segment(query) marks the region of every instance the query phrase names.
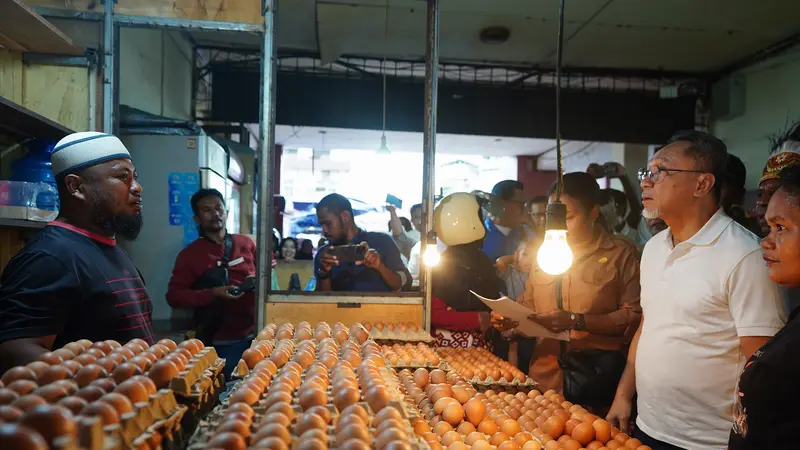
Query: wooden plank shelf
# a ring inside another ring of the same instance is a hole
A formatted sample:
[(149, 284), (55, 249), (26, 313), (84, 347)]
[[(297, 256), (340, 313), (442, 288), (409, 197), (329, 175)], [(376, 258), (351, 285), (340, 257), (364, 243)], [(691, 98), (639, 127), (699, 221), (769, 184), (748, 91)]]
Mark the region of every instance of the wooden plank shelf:
[(45, 227), (48, 222), (14, 219), (0, 218), (0, 228), (4, 227), (19, 228), (24, 228), (41, 229)]
[(71, 39), (50, 22), (41, 16), (21, 0), (0, 0), (0, 45), (13, 51), (66, 55), (76, 56), (85, 54), (83, 49), (74, 45)]
[(14, 134), (32, 138), (41, 138), (59, 140), (69, 134), (74, 133), (70, 129), (36, 113), (13, 102), (4, 97), (0, 96), (0, 129)]

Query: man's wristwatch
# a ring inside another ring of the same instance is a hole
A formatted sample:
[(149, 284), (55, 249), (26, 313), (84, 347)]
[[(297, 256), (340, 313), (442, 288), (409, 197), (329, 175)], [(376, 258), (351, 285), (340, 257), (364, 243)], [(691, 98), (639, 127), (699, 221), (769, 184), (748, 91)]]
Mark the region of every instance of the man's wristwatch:
[(575, 321), (575, 323), (572, 328), (573, 330), (580, 331), (585, 330), (586, 325), (585, 322), (585, 316), (582, 314), (571, 313), (570, 318), (571, 320)]
[(323, 280), (328, 279), (331, 277), (331, 273), (329, 271), (325, 271), (320, 268), (316, 272), (316, 279), (319, 280)]

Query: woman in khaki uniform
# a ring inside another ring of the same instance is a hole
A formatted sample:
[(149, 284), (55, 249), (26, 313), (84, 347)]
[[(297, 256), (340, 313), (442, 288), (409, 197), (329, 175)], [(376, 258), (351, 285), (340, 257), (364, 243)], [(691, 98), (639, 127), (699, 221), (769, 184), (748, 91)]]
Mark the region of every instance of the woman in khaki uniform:
[[(524, 292), (516, 300), (535, 312), (529, 318), (553, 332), (569, 331), (570, 339), (564, 350), (585, 349), (616, 350), (624, 353), (641, 320), (639, 270), (639, 254), (631, 241), (608, 234), (596, 222), (599, 215), (599, 187), (594, 177), (584, 172), (564, 174), (561, 200), (567, 207), (567, 238), (574, 255), (573, 265), (562, 277), (562, 293), (563, 309), (557, 309), (556, 292), (556, 278), (543, 272), (534, 261)], [(540, 384), (539, 390), (553, 389), (561, 394), (563, 388), (563, 378), (558, 358), (562, 351), (560, 340), (539, 338), (529, 369), (529, 376)], [(516, 327), (518, 324), (493, 314), (492, 319), (494, 326), (502, 330)], [(555, 200), (554, 187), (551, 191), (551, 201)]]

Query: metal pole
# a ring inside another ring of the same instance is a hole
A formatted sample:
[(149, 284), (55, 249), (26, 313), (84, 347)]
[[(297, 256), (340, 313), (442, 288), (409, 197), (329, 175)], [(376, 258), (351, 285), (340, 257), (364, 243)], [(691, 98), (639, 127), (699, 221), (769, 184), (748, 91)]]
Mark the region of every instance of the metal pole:
[(255, 310), (256, 314), (256, 333), (265, 326), (267, 293), (271, 286), (272, 240), (272, 227), (274, 208), (273, 191), (275, 148), (275, 78), (274, 74), (275, 62), (275, 45), (276, 33), (275, 29), (277, 0), (263, 0), (264, 32), (261, 59), (261, 75), (259, 129), (258, 167), (259, 171), (257, 229), (257, 290)]
[[(426, 55), (425, 90), (424, 139), (423, 154), (423, 208), (424, 228), (423, 239), (425, 239), (421, 254), (424, 254), (425, 248), (428, 244), (427, 235), (433, 228), (433, 212), (435, 188), (435, 147), (437, 124), (438, 83), (439, 55), (439, 0), (427, 0), (427, 32)], [(424, 316), (423, 325), (427, 331), (430, 331), (431, 321), (431, 269), (423, 264), (422, 281), (424, 297)]]
[(114, 4), (114, 0), (104, 0), (104, 12), (103, 59), (103, 131), (106, 133), (113, 133), (114, 119), (114, 110), (115, 62), (114, 53), (115, 43)]

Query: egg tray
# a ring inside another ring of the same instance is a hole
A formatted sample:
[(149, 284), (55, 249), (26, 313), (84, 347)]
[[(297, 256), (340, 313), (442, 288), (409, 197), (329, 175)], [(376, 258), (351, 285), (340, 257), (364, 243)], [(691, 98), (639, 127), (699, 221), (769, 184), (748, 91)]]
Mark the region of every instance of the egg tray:
[(538, 387), (538, 383), (528, 377), (525, 381), (515, 378), (510, 382), (504, 379), (497, 381), (493, 380), (492, 378), (487, 376), (486, 380), (481, 380), (476, 377), (466, 381), (470, 383), (477, 388), (482, 387), (487, 388), (500, 386), (503, 387), (526, 388), (534, 389), (534, 388)]
[(438, 369), (448, 372), (452, 370), (448, 364), (442, 359), (439, 365), (416, 365), (412, 364), (408, 365), (406, 364), (402, 364), (392, 365), (390, 361), (387, 358), (387, 366), (391, 367), (397, 370), (401, 370), (405, 369), (414, 370), (421, 368), (429, 370), (433, 370)]
[[(238, 363), (232, 372), (231, 379), (243, 379), (249, 374), (251, 369), (249, 369), (247, 365), (243, 359), (239, 359)], [(383, 358), (385, 366), (390, 366), (389, 362), (384, 356)], [(257, 341), (253, 341), (250, 348), (254, 348), (253, 347)], [(269, 358), (270, 355), (265, 355), (265, 360)], [(305, 341), (294, 341), (297, 343), (303, 342)], [(296, 354), (296, 345), (295, 347), (295, 351), (292, 355)], [(368, 339), (365, 343), (370, 341)], [(341, 357), (341, 354), (337, 355)], [(317, 361), (317, 359), (314, 360)]]
[(393, 341), (406, 343), (411, 342), (422, 342), (426, 343), (435, 342), (435, 338), (429, 333), (423, 330), (420, 330), (415, 332), (411, 331), (401, 332), (398, 331), (378, 330), (374, 328), (369, 332), (369, 337), (374, 340), (383, 343), (386, 341)]
[[(201, 450), (207, 448), (207, 443), (213, 435), (215, 430), (221, 421), (230, 405), (227, 399), (217, 406), (201, 424), (189, 440), (187, 450)], [(406, 433), (410, 438), (413, 449), (420, 450), (430, 449), (428, 445), (414, 434), (409, 418), (409, 413), (402, 403), (392, 399), (386, 407), (393, 407), (400, 412)], [(327, 433), (330, 442), (335, 441), (335, 424), (339, 414), (333, 404), (329, 403), (326, 407), (331, 413), (331, 422), (328, 426)], [(263, 397), (259, 403), (253, 406), (255, 414), (252, 429), (253, 433), (262, 425), (258, 422), (263, 418), (267, 408), (263, 406)], [(370, 417), (376, 415), (365, 401), (356, 403), (364, 409)], [(302, 415), (304, 410), (298, 405), (292, 404), (296, 416)], [(369, 425), (369, 431), (374, 436), (375, 428)], [(292, 432), (291, 436), (294, 441), (299, 437)]]
[(100, 422), (84, 421), (80, 424), (78, 444), (81, 449), (94, 450), (123, 450), (141, 448), (141, 444), (158, 433), (167, 440), (162, 447), (166, 449), (170, 448), (169, 444), (175, 434), (181, 430), (181, 421), (188, 408), (177, 403), (173, 392), (167, 389), (163, 389), (150, 396), (149, 403), (138, 403), (134, 405), (134, 411), (123, 415), (119, 424), (110, 425), (103, 427)]
[(171, 379), (169, 387), (176, 395), (188, 398), (195, 398), (200, 401), (204, 401), (203, 396), (213, 384), (209, 378), (214, 378), (221, 372), (225, 365), (225, 360), (218, 357), (216, 350), (212, 347), (206, 347), (193, 357), (188, 367), (181, 372), (177, 377)]

